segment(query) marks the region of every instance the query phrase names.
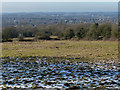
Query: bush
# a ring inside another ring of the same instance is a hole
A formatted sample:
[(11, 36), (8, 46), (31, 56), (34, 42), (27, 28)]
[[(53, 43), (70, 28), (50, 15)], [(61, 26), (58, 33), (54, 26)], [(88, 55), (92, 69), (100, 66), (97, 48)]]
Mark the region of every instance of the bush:
[(24, 36), (21, 34), (19, 34), (18, 39), (19, 41), (23, 41), (24, 40)]
[(16, 38), (18, 34), (16, 30), (16, 28), (11, 26), (12, 27), (7, 27), (2, 30), (2, 37), (3, 41), (7, 41), (13, 38)]
[(42, 32), (40, 32), (35, 35), (35, 39), (39, 39), (48, 40), (50, 39), (50, 35), (48, 33)]
[(85, 37), (85, 30), (82, 28), (81, 28), (77, 31), (76, 35), (79, 40)]
[(92, 25), (89, 30), (87, 34), (88, 41), (89, 40), (97, 40), (98, 38), (97, 33), (98, 23), (96, 23)]
[(67, 30), (65, 34), (65, 39), (70, 39), (74, 37), (75, 35), (73, 30), (71, 29), (67, 29)]

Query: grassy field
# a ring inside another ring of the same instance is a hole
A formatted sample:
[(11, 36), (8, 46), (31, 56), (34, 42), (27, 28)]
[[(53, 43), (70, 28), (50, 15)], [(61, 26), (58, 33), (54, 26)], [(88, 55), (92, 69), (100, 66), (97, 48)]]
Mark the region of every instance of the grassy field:
[(92, 59), (110, 59), (118, 59), (118, 42), (116, 41), (73, 41), (63, 40), (61, 41), (47, 41), (31, 42), (6, 42), (2, 43), (2, 57), (6, 57), (9, 56), (13, 57), (19, 56), (17, 57), (30, 56), (42, 56), (59, 57), (77, 57), (81, 58), (82, 57)]

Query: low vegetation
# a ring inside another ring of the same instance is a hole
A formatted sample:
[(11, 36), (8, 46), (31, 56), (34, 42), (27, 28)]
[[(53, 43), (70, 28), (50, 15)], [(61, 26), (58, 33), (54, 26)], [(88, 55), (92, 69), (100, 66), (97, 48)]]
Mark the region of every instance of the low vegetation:
[(5, 57), (9, 56), (12, 57), (17, 57), (38, 56), (42, 56), (59, 57), (73, 57), (78, 58), (76, 57), (90, 59), (104, 60), (102, 59), (108, 60), (106, 59), (117, 60), (118, 58), (118, 42), (116, 41), (73, 41), (65, 40), (61, 40), (55, 41), (57, 40), (52, 41), (46, 40), (48, 41), (42, 40), (41, 40), (37, 42), (17, 42), (19, 41), (11, 42), (4, 42), (2, 45), (2, 56)]

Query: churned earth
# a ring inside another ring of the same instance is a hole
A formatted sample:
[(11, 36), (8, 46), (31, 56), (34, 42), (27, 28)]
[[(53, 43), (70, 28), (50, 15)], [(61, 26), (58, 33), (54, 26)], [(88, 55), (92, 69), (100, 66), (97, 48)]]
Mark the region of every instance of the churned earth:
[(90, 61), (88, 60), (83, 60), (80, 58), (71, 58), (62, 58), (42, 57), (37, 57), (33, 56), (35, 57), (25, 57), (21, 58), (7, 57), (0, 59), (2, 60), (2, 64), (0, 68), (1, 69), (0, 78), (1, 76), (0, 83), (0, 88), (19, 88), (19, 89), (23, 88), (42, 89), (46, 88), (63, 89), (85, 89), (83, 88), (90, 89), (120, 89), (120, 62), (115, 62), (111, 60), (106, 61), (104, 60), (95, 61), (97, 60)]

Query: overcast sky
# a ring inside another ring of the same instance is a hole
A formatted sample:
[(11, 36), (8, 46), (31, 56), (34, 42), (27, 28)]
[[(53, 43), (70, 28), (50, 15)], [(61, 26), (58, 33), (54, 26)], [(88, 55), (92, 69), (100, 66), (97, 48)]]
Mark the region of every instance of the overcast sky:
[[(8, 12), (6, 13), (19, 12), (117, 12), (118, 4), (117, 2), (3, 2), (2, 5), (3, 13)], [(5, 0), (7, 1), (9, 0)]]

